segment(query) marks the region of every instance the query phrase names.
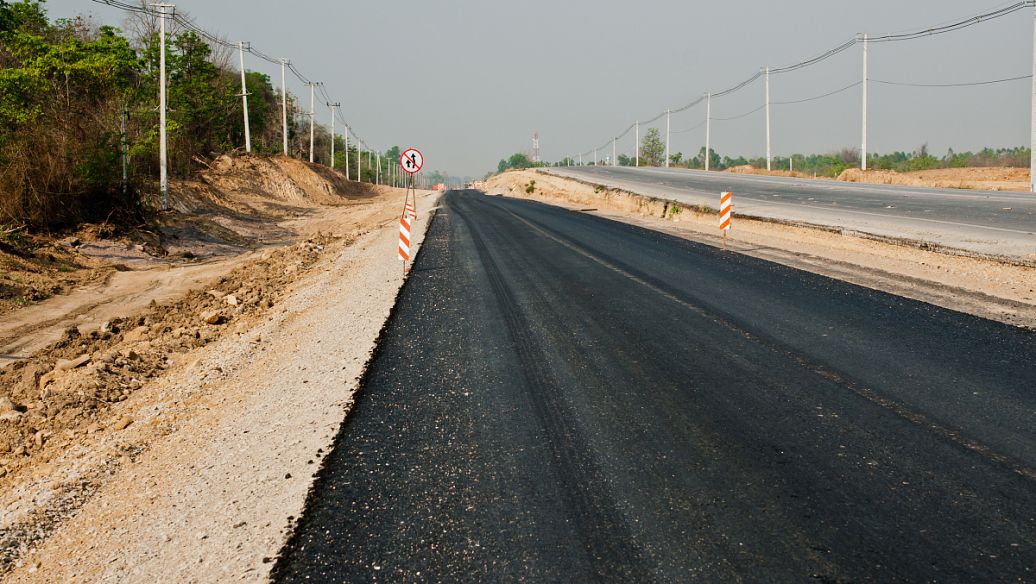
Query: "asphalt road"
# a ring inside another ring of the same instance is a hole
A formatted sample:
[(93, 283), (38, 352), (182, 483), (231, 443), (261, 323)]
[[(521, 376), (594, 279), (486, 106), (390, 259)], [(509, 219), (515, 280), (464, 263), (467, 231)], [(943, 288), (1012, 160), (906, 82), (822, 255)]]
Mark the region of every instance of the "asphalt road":
[(1036, 580), (1036, 334), (601, 218), (534, 203), (467, 192), (446, 194), (351, 412), (319, 474), (304, 515), (275, 567), (275, 581), (532, 581), (999, 582)]
[(1036, 258), (1036, 239), (1036, 194), (952, 189), (933, 189), (888, 185), (878, 185), (659, 168), (589, 167), (549, 169), (552, 173), (615, 187), (646, 195), (717, 207), (720, 192), (730, 191), (735, 194), (735, 213), (839, 227), (885, 236), (927, 241), (986, 254)]

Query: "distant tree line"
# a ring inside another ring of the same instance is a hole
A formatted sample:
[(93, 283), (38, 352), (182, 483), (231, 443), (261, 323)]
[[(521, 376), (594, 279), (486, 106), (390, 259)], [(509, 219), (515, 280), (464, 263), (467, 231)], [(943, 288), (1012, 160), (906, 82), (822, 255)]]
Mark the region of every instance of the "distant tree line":
[[(890, 154), (869, 154), (867, 168), (905, 172), (945, 168), (978, 167), (1011, 167), (1028, 168), (1030, 164), (1030, 149), (1026, 147), (1002, 148), (985, 148), (977, 152), (955, 152), (952, 148), (942, 158), (932, 155), (924, 144), (912, 152), (894, 152)], [(774, 170), (789, 170), (826, 177), (836, 177), (847, 169), (860, 167), (860, 150), (852, 148), (844, 148), (836, 152), (824, 154), (795, 154), (790, 157), (777, 156), (772, 159), (771, 166)], [(639, 165), (645, 167), (665, 166), (665, 148), (659, 131), (651, 127), (642, 139)], [(722, 156), (710, 147), (709, 154), (709, 169), (719, 171), (744, 166), (766, 169), (765, 157), (754, 158)], [(670, 167), (705, 169), (706, 150), (702, 146), (696, 156), (686, 159), (681, 151), (670, 155)], [(510, 169), (528, 168), (533, 166), (524, 154), (516, 154), (507, 160), (501, 160), (497, 169), (501, 172)], [(636, 157), (618, 153), (617, 162), (618, 166), (633, 166), (637, 164)], [(566, 157), (551, 164), (540, 164), (539, 166), (575, 166), (579, 161)], [(598, 165), (611, 164), (611, 160), (599, 160)], [(584, 165), (592, 166), (594, 161), (584, 161)]]

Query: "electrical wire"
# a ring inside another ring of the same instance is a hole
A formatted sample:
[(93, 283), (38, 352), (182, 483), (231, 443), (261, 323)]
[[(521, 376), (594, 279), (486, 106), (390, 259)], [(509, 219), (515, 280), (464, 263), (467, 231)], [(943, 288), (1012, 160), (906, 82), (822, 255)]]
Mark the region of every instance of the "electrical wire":
[(785, 101), (775, 101), (771, 102), (771, 105), (786, 105), (797, 104), (815, 101), (821, 99), (835, 95), (856, 87), (862, 85), (863, 81), (858, 81), (836, 90), (820, 95), (808, 98)]
[(1032, 79), (1032, 74), (1020, 76), (986, 81), (939, 84), (929, 84), (902, 82), (898, 82), (870, 79), (869, 81), (876, 83), (893, 86), (919, 87), (928, 88), (938, 88), (967, 87), (989, 85), (1007, 82)]
[(758, 112), (766, 108), (766, 103), (757, 108), (745, 113), (736, 116), (728, 117), (712, 117), (711, 119), (714, 121), (731, 121), (740, 119), (748, 116)]
[(690, 132), (698, 129), (705, 125), (707, 121), (703, 121), (698, 124), (689, 128), (682, 129), (680, 130), (676, 130), (672, 131), (672, 134), (680, 134)]

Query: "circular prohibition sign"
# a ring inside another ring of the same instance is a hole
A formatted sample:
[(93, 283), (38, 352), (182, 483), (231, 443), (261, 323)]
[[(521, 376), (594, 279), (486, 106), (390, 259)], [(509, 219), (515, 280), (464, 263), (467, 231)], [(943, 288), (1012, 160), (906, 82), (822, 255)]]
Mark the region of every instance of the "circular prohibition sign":
[(423, 155), (416, 148), (408, 148), (400, 155), (400, 166), (406, 173), (414, 174), (420, 171), (423, 166)]

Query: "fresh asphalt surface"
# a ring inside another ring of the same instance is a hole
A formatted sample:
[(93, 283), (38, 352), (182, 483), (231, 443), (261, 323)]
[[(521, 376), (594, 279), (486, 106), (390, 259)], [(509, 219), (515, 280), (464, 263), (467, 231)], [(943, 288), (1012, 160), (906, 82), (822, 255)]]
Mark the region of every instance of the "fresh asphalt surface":
[(730, 191), (735, 193), (735, 213), (854, 229), (880, 235), (927, 241), (987, 254), (1025, 257), (1036, 252), (1036, 195), (1028, 193), (926, 188), (802, 179), (680, 169), (587, 166), (548, 169), (552, 173), (652, 196), (717, 207), (720, 191)]
[(707, 581), (823, 582), (1036, 581), (1036, 334), (605, 219), (526, 201), (454, 191), (445, 196), (351, 412), (319, 474), (304, 515), (274, 568), (275, 581)]

